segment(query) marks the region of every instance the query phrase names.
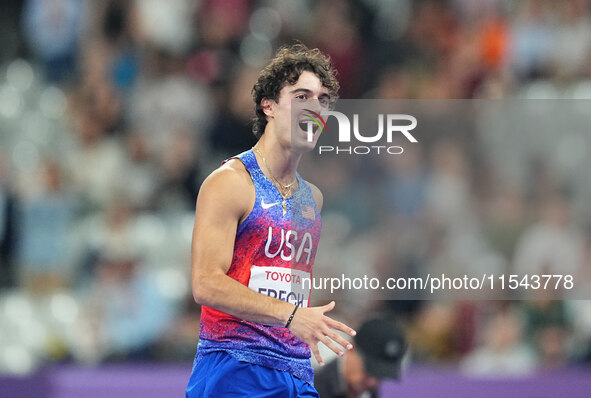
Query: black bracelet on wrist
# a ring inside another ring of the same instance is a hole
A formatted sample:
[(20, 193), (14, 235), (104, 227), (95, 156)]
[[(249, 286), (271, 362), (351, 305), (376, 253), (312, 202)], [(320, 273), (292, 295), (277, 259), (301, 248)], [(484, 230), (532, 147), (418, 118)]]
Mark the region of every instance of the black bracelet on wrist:
[(285, 326), (285, 328), (288, 328), (290, 325), (298, 308), (298, 307), (296, 304), (295, 307), (288, 320)]

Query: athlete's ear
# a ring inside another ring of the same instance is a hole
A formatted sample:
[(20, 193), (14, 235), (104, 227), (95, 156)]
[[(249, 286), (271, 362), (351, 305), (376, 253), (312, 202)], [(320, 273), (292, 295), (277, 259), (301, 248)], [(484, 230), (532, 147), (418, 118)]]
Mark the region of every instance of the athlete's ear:
[(267, 117), (272, 118), (274, 117), (274, 112), (276, 103), (274, 100), (267, 98), (263, 98), (261, 101), (261, 108)]

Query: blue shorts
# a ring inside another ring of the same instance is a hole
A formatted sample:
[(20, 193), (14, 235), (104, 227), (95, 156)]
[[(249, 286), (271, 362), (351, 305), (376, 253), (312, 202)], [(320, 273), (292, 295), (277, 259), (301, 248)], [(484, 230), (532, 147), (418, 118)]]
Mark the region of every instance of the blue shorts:
[(193, 369), (186, 391), (186, 398), (214, 398), (237, 397), (260, 398), (300, 398), (319, 398), (317, 391), (308, 383), (288, 373), (249, 363), (239, 361), (226, 352), (221, 351), (206, 354)]

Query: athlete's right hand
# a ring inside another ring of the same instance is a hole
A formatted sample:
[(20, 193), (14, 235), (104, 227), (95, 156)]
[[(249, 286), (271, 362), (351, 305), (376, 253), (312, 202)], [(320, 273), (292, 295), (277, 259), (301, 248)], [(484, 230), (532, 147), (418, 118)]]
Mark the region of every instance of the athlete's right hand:
[(335, 301), (323, 306), (298, 309), (288, 329), (297, 337), (309, 345), (314, 356), (320, 365), (325, 365), (318, 348), (318, 341), (324, 344), (338, 355), (342, 356), (345, 352), (335, 344), (335, 342), (347, 350), (353, 349), (352, 344), (335, 331), (339, 330), (351, 336), (355, 336), (356, 332), (352, 328), (325, 315), (335, 307)]

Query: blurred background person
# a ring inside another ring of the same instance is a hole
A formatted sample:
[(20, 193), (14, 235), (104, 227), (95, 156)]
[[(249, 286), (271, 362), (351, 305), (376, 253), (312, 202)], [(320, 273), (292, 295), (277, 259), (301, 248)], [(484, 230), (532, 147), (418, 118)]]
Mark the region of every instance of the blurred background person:
[(407, 343), (402, 329), (393, 319), (380, 316), (367, 318), (357, 329), (357, 334), (354, 339), (354, 349), (349, 351), (342, 357), (337, 357), (316, 371), (314, 384), (321, 398), (362, 398), (379, 397), (379, 385), (382, 380), (398, 380), (401, 375), (402, 362), (407, 349)]
[(49, 1), (37, 0), (28, 0), (23, 11), (22, 25), (30, 46), (42, 65), (47, 81), (53, 83), (58, 83), (70, 78), (76, 72), (77, 62), (77, 54), (82, 34), (82, 27), (86, 9), (86, 3), (75, 0), (53, 0)]
[(463, 372), (475, 376), (502, 378), (522, 377), (531, 374), (536, 370), (537, 360), (534, 350), (526, 344), (525, 338), (526, 334), (524, 323), (520, 318), (518, 310), (512, 306), (496, 308), (481, 331), (480, 342), (467, 356), (463, 358), (460, 366)]
[(17, 241), (19, 235), (16, 229), (17, 226), (16, 213), (17, 200), (8, 179), (8, 174), (5, 162), (0, 153), (0, 271), (0, 289), (12, 287), (16, 284), (15, 261), (15, 257)]
[(87, 291), (83, 311), (86, 324), (85, 330), (89, 332), (83, 351), (87, 361), (151, 360), (154, 356), (154, 348), (159, 338), (175, 315), (174, 308), (162, 294), (154, 278), (143, 269), (140, 258), (126, 247), (119, 249), (108, 249), (100, 254), (95, 269), (94, 277)]
[(19, 259), (21, 266), (21, 276), (23, 285), (32, 293), (47, 293), (69, 286), (71, 282), (72, 266), (70, 247), (70, 224), (73, 220), (76, 209), (74, 196), (69, 192), (60, 168), (55, 162), (48, 160), (41, 166), (38, 190), (30, 197), (21, 199), (23, 203), (20, 210), (21, 236), (19, 248)]

